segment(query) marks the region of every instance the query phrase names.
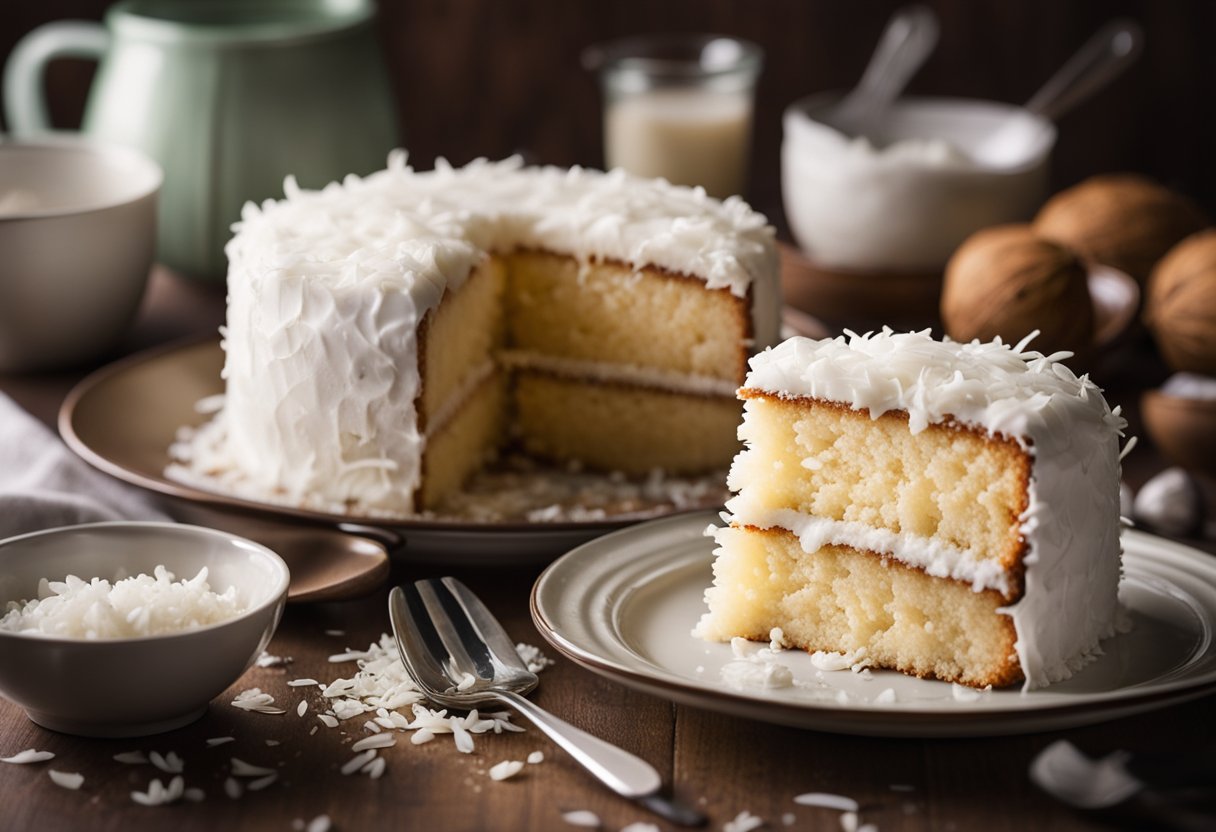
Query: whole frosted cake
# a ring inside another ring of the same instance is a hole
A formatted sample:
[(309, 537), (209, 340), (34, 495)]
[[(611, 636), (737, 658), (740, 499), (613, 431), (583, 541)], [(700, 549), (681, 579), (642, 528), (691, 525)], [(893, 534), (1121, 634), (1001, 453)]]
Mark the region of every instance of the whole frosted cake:
[(1119, 441), (1125, 422), (1086, 377), (1077, 378), (1058, 358), (999, 343), (935, 341), (926, 333), (885, 332), (818, 341), (797, 337), (755, 357), (740, 396), (747, 402), (740, 434), (747, 444), (730, 471), (729, 526), (716, 530), (715, 577), (697, 633), (711, 641), (739, 637), (767, 641), (771, 628), (780, 627), (787, 643), (806, 650), (844, 652), (857, 662), (974, 686), (1043, 685), (1066, 678), (1098, 651), (1099, 640), (1114, 633), (1120, 572)]
[(683, 475), (726, 467), (737, 448), (738, 403), (734, 396), (752, 350), (775, 342), (778, 334), (777, 259), (772, 228), (737, 197), (720, 203), (700, 191), (613, 172), (524, 167), (517, 159), (414, 172), (398, 152), (384, 171), (308, 192), (287, 181), (285, 199), (247, 206), (230, 243), (223, 402), (214, 419), (178, 447), (178, 472), (210, 478), (243, 495), (327, 510), (404, 515), (436, 507), (510, 436), (533, 455), (633, 474), (659, 469)]

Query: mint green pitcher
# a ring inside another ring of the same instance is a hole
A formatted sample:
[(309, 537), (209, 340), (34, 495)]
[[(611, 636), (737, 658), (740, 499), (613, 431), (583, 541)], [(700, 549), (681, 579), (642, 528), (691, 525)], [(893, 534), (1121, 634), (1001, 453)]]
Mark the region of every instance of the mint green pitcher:
[(22, 138), (50, 130), (40, 84), (46, 63), (58, 57), (94, 57), (100, 65), (88, 98), (82, 128), (85, 135), (135, 147), (157, 160), (166, 171), (159, 206), (158, 259), (175, 270), (201, 280), (223, 280), (226, 268), (223, 248), (244, 202), (282, 195), (283, 177), (293, 173), (304, 187), (320, 187), (349, 173), (365, 174), (383, 166), (388, 152), (399, 143), (392, 96), (374, 29), (374, 7), (369, 0), (127, 0), (110, 8), (104, 23), (65, 21), (47, 24), (24, 36), (3, 71), (6, 112), (11, 132)]

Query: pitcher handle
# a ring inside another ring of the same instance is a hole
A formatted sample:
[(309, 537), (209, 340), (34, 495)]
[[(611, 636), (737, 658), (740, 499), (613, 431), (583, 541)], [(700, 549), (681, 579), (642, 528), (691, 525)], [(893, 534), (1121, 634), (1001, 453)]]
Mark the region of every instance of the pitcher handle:
[(102, 24), (90, 21), (59, 21), (43, 25), (24, 36), (11, 53), (4, 67), (3, 86), (6, 120), (13, 136), (23, 137), (49, 132), (51, 128), (49, 121), (42, 82), (46, 65), (55, 58), (70, 57), (100, 59), (110, 44), (110, 35)]

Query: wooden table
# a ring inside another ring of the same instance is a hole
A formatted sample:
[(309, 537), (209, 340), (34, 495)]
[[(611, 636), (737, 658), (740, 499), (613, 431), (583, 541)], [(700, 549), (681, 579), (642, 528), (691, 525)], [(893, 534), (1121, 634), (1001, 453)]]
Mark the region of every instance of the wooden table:
[[(17, 707), (0, 700), (0, 755), (35, 746), (58, 755), (50, 765), (0, 766), (0, 829), (291, 829), (293, 821), (328, 814), (337, 829), (563, 829), (562, 811), (592, 810), (610, 830), (641, 820), (671, 828), (639, 807), (612, 796), (532, 728), (520, 734), (479, 735), (474, 754), (459, 754), (448, 736), (416, 747), (405, 740), (383, 753), (389, 767), (381, 780), (339, 774), (352, 742), (364, 734), (361, 718), (311, 734), (320, 698), (316, 689), (289, 688), (286, 681), (306, 676), (326, 682), (354, 672), (352, 664), (330, 664), (326, 657), (347, 647), (363, 648), (389, 629), (384, 590), (363, 600), (289, 608), (268, 651), (295, 659), (286, 667), (254, 668), (213, 704), (201, 721), (173, 733), (135, 740), (105, 741), (58, 735), (31, 724)], [(1106, 829), (1111, 819), (1077, 814), (1047, 798), (1027, 778), (1027, 764), (1040, 749), (1062, 736), (1093, 756), (1118, 749), (1157, 751), (1216, 744), (1215, 696), (1149, 714), (1071, 731), (1015, 737), (956, 740), (887, 740), (785, 729), (685, 707), (629, 690), (558, 658), (533, 697), (541, 706), (651, 761), (681, 798), (704, 809), (716, 830), (746, 809), (780, 830), (791, 812), (795, 829), (839, 830), (839, 812), (794, 805), (793, 796), (812, 791), (846, 794), (862, 804), (862, 820), (884, 830)], [(223, 297), (158, 272), (126, 350), (214, 328), (222, 318)], [(529, 619), (527, 598), (538, 569), (450, 570), (482, 596), (516, 640), (544, 645)], [(205, 801), (154, 808), (138, 807), (128, 795), (162, 774), (151, 767), (113, 763), (112, 754), (136, 749), (177, 752), (185, 761), (185, 781), (206, 791)], [(77, 373), (0, 378), (0, 387), (48, 424)], [(232, 800), (222, 790), (232, 756), (281, 771), (279, 783)], [(241, 711), (228, 704), (236, 693), (254, 686), (271, 693), (289, 712), (279, 717)], [(486, 771), (501, 760), (521, 760), (536, 749), (545, 752), (545, 761), (504, 782), (491, 781)], [(1129, 459), (1128, 478), (1140, 482), (1163, 464), (1150, 448), (1141, 448)], [(85, 774), (80, 792), (62, 790), (46, 776), (48, 767)], [(394, 583), (440, 574), (403, 561), (394, 565)], [(236, 742), (209, 749), (204, 740), (230, 734)], [(310, 714), (297, 718), (294, 709), (301, 698), (309, 698)]]

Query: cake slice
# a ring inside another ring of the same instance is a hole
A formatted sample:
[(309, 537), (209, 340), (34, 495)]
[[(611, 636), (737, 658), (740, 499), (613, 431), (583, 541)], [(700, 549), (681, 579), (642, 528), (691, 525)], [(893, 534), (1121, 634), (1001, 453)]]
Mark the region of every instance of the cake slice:
[(886, 332), (820, 341), (795, 338), (754, 358), (744, 388), (745, 413), (740, 435), (747, 445), (731, 467), (730, 525), (716, 532), (715, 584), (705, 593), (709, 611), (696, 630), (703, 638), (767, 640), (772, 627), (782, 628), (786, 642), (805, 650), (849, 653), (862, 663), (973, 686), (1042, 685), (1065, 678), (1096, 652), (1099, 640), (1114, 633), (1120, 565), (1118, 441), (1125, 423), (1086, 377), (1078, 378), (1056, 358), (997, 343), (936, 342), (925, 333)]

